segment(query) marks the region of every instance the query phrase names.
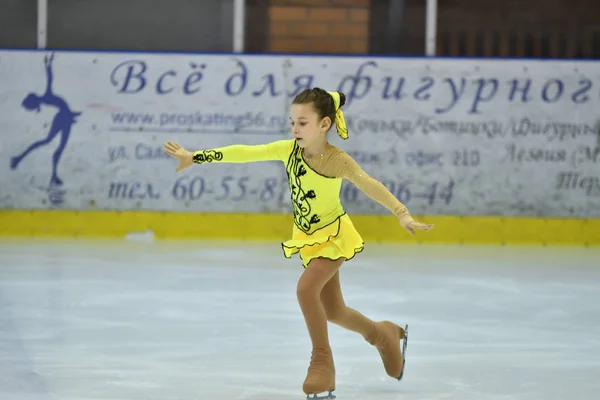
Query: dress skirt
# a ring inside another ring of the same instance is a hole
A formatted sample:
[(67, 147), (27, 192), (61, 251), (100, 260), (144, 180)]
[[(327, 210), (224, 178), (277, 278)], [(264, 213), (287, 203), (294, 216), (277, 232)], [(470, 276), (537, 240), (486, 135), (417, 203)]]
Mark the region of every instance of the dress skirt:
[(364, 241), (354, 226), (349, 216), (345, 213), (330, 224), (319, 229), (311, 234), (307, 234), (299, 229), (294, 224), (293, 228), (292, 239), (286, 241), (281, 244), (286, 258), (290, 258), (294, 254), (299, 253), (303, 263), (304, 268), (308, 267), (311, 260), (317, 258), (324, 258), (332, 260), (337, 260), (341, 258), (348, 260), (352, 258), (364, 249)]

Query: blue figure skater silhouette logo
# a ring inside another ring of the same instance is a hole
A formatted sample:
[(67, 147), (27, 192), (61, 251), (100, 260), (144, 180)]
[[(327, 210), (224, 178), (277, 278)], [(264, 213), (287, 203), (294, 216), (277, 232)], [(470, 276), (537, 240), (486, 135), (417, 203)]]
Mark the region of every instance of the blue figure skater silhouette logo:
[(52, 85), (53, 83), (53, 73), (52, 66), (54, 59), (54, 54), (44, 56), (44, 61), (47, 79), (47, 84), (45, 93), (40, 96), (35, 93), (29, 93), (22, 102), (22, 106), (27, 110), (40, 112), (43, 105), (55, 108), (58, 110), (52, 121), (48, 134), (46, 138), (33, 143), (21, 154), (11, 158), (10, 166), (14, 171), (23, 159), (36, 149), (48, 145), (56, 136), (60, 134), (59, 144), (54, 153), (52, 159), (52, 174), (50, 180), (49, 192), (50, 200), (53, 204), (58, 204), (62, 203), (64, 191), (59, 188), (64, 183), (57, 174), (58, 165), (70, 135), (72, 126), (76, 123), (76, 119), (82, 112), (73, 112), (66, 101), (61, 97), (54, 94)]

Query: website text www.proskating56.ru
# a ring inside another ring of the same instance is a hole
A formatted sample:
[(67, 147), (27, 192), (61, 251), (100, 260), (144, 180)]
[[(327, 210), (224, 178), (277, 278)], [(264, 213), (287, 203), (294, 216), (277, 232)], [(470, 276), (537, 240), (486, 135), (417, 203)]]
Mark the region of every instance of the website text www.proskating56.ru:
[(183, 113), (161, 112), (157, 113), (113, 112), (111, 117), (113, 128), (125, 127), (129, 126), (133, 127), (142, 126), (151, 129), (160, 129), (164, 130), (175, 129), (187, 129), (191, 130), (204, 129), (208, 129), (221, 130), (229, 132), (239, 132), (256, 129), (260, 129), (272, 131), (278, 131), (287, 130), (289, 126), (287, 116), (275, 115), (265, 115), (261, 112), (225, 113), (218, 112), (210, 113), (195, 112), (189, 113)]

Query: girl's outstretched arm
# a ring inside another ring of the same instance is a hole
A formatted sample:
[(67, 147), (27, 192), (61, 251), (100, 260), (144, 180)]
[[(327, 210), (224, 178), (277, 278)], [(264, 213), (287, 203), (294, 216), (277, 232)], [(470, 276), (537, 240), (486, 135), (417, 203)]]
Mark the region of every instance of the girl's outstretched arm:
[(277, 160), (285, 162), (287, 159), (293, 146), (293, 140), (281, 140), (265, 144), (257, 145), (233, 145), (211, 149), (200, 150), (192, 152), (185, 149), (177, 143), (168, 142), (163, 146), (166, 153), (179, 160), (180, 164), (176, 170), (178, 172), (194, 164), (201, 164), (217, 162), (226, 163), (242, 163), (262, 161), (272, 161)]
[(356, 162), (351, 156), (344, 152), (340, 152), (334, 156), (332, 163), (337, 176), (347, 179), (365, 194), (389, 210), (398, 217), (401, 225), (406, 230), (412, 235), (414, 235), (414, 229), (428, 231), (433, 228), (433, 224), (425, 224), (414, 221), (405, 205), (400, 202), (382, 183), (368, 175)]

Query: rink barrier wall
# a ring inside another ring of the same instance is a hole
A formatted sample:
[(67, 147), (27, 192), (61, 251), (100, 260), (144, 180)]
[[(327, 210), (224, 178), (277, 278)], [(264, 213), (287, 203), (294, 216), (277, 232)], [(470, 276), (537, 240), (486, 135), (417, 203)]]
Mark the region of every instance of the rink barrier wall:
[[(23, 237), (106, 238), (123, 238), (128, 234), (152, 231), (156, 239), (186, 239), (283, 241), (290, 238), (293, 221), (292, 216), (284, 214), (192, 213), (132, 211), (116, 211), (0, 210), (0, 236)], [(478, 216), (415, 216), (416, 220), (437, 225), (428, 233), (418, 232), (413, 238), (400, 227), (396, 218), (388, 215), (351, 215), (352, 220), (366, 242), (383, 243), (462, 244), (592, 246), (600, 246), (600, 219), (580, 219)]]
[[(236, 144), (257, 144), (290, 138), (288, 115), (291, 99), (304, 88), (318, 86), (346, 93), (345, 116), (351, 139), (345, 142), (332, 132), (330, 140), (353, 156), (365, 171), (384, 184), (420, 220), (436, 224), (434, 231), (410, 237), (387, 212), (348, 182), (341, 188), (341, 201), (367, 242), (566, 245), (600, 245), (600, 140), (598, 60), (468, 59), (295, 55), (167, 54), (163, 53), (0, 50), (0, 75), (6, 96), (1, 97), (0, 130), (3, 144), (0, 148), (0, 236), (55, 237), (121, 237), (151, 229), (157, 238), (274, 240), (290, 239), (293, 221), (289, 211), (289, 183), (282, 165), (266, 163), (203, 165), (175, 174), (176, 161), (162, 151), (164, 141), (176, 141), (190, 149), (207, 149)], [(543, 214), (548, 218), (531, 218), (529, 214)], [(62, 108), (45, 107), (53, 102)]]

